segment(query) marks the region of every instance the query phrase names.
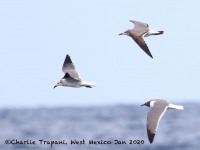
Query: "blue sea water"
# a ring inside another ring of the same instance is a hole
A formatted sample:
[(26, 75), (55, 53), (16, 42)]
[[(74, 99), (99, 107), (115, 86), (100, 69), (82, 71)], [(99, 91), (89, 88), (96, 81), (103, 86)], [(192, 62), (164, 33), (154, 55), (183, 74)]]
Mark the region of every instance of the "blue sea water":
[[(178, 150), (198, 150), (200, 147), (200, 104), (191, 104), (184, 104), (185, 108), (183, 111), (177, 110), (168, 110), (163, 117), (161, 121), (156, 135), (153, 144), (150, 144), (147, 137), (146, 128), (146, 114), (150, 109), (147, 107), (121, 105), (113, 106), (87, 107), (65, 107), (59, 108), (15, 109), (0, 109), (0, 150), (24, 150), (28, 149), (39, 150), (43, 149), (60, 150), (68, 150), (66, 149), (75, 150), (108, 150), (112, 149), (119, 150)], [(56, 142), (61, 142), (60, 144), (56, 144), (51, 147), (50, 142)], [(75, 142), (75, 139), (80, 144), (70, 144)], [(117, 140), (120, 144), (116, 144)], [(13, 144), (7, 144), (11, 142)]]

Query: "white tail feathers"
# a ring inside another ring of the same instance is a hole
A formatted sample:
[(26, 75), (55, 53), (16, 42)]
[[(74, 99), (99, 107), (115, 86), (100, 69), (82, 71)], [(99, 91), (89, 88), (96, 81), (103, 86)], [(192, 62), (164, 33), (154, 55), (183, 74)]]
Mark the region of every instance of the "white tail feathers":
[(84, 86), (90, 88), (97, 86), (96, 85), (96, 83), (94, 82), (82, 82), (82, 86)]
[(153, 35), (159, 35), (164, 33), (164, 31), (156, 31), (150, 30), (143, 36), (145, 37)]
[(185, 108), (183, 106), (179, 105), (169, 104), (168, 108), (174, 109), (183, 110)]
[(91, 85), (89, 86), (96, 87), (96, 83), (95, 82), (91, 82), (87, 84)]

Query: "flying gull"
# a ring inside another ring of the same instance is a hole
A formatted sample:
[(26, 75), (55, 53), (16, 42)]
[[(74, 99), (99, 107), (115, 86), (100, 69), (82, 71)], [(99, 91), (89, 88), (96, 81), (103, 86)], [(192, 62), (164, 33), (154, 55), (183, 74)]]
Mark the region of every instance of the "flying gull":
[(137, 21), (134, 21), (130, 20), (130, 22), (134, 23), (134, 28), (132, 29), (130, 29), (124, 32), (125, 33), (121, 33), (118, 35), (126, 35), (132, 37), (133, 40), (139, 45), (142, 50), (152, 58), (153, 58), (153, 57), (148, 47), (143, 38), (143, 34), (146, 38), (147, 36), (156, 35), (162, 34), (165, 32), (163, 31), (156, 31), (150, 30), (148, 24)]
[(183, 110), (184, 108), (183, 106), (177, 105), (172, 104), (165, 100), (159, 99), (153, 99), (155, 100), (151, 100), (140, 106), (146, 106), (151, 107), (151, 110), (148, 112), (147, 117), (147, 130), (148, 138), (151, 144), (153, 142), (154, 138), (155, 135), (158, 128), (159, 122), (163, 115), (167, 109), (176, 109)]
[(74, 64), (73, 64), (69, 55), (66, 55), (66, 57), (63, 65), (62, 70), (65, 74), (64, 77), (53, 87), (56, 88), (57, 86), (61, 86), (76, 87), (80, 87), (85, 86), (83, 87), (91, 88), (96, 85), (95, 83), (82, 81), (79, 74), (76, 70)]

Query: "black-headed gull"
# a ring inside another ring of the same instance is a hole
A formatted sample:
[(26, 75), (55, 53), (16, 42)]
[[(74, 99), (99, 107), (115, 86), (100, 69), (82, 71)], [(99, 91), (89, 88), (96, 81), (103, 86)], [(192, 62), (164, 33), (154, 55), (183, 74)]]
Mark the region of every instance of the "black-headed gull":
[(148, 47), (143, 38), (143, 34), (146, 37), (152, 35), (157, 35), (162, 34), (165, 32), (163, 31), (156, 31), (150, 30), (148, 24), (137, 21), (130, 20), (130, 22), (134, 23), (134, 27), (133, 29), (129, 29), (123, 33), (118, 34), (121, 35), (126, 35), (132, 37), (133, 40), (139, 45), (142, 50), (152, 58), (153, 58), (153, 57)]
[(58, 86), (76, 87), (80, 87), (85, 86), (83, 87), (91, 88), (96, 85), (94, 82), (88, 82), (82, 81), (79, 74), (76, 70), (74, 64), (73, 64), (69, 55), (66, 55), (66, 57), (63, 65), (62, 70), (65, 74), (64, 77), (53, 87), (56, 88)]
[(159, 122), (162, 117), (167, 109), (174, 109), (183, 110), (184, 108), (183, 106), (177, 105), (172, 104), (165, 100), (159, 99), (153, 99), (155, 100), (151, 100), (140, 106), (146, 106), (151, 107), (151, 110), (148, 112), (147, 117), (147, 121), (146, 126), (147, 124), (147, 130), (148, 138), (151, 144), (153, 142), (154, 138), (155, 135), (158, 128)]

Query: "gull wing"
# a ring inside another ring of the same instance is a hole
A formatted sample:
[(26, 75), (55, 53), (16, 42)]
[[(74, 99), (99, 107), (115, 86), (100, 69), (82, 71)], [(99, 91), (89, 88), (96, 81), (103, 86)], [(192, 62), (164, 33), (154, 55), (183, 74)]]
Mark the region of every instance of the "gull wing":
[(148, 32), (149, 28), (148, 24), (137, 21), (134, 21), (130, 20), (130, 22), (134, 23), (134, 28), (132, 29), (134, 33), (138, 36), (142, 36), (144, 34)]
[(76, 80), (81, 81), (79, 73), (76, 71), (74, 64), (73, 64), (69, 55), (66, 55), (66, 57), (63, 65), (62, 70), (65, 74), (64, 78), (69, 78), (70, 77)]
[(153, 57), (147, 45), (142, 36), (132, 35), (131, 36), (135, 42), (139, 45), (142, 50), (152, 58), (153, 58)]
[(168, 107), (168, 103), (165, 103), (161, 105), (158, 102), (157, 105), (155, 101), (154, 107), (148, 112), (147, 117), (147, 132), (150, 143), (152, 143), (154, 139), (154, 137), (158, 128), (159, 122), (163, 115), (167, 109)]

